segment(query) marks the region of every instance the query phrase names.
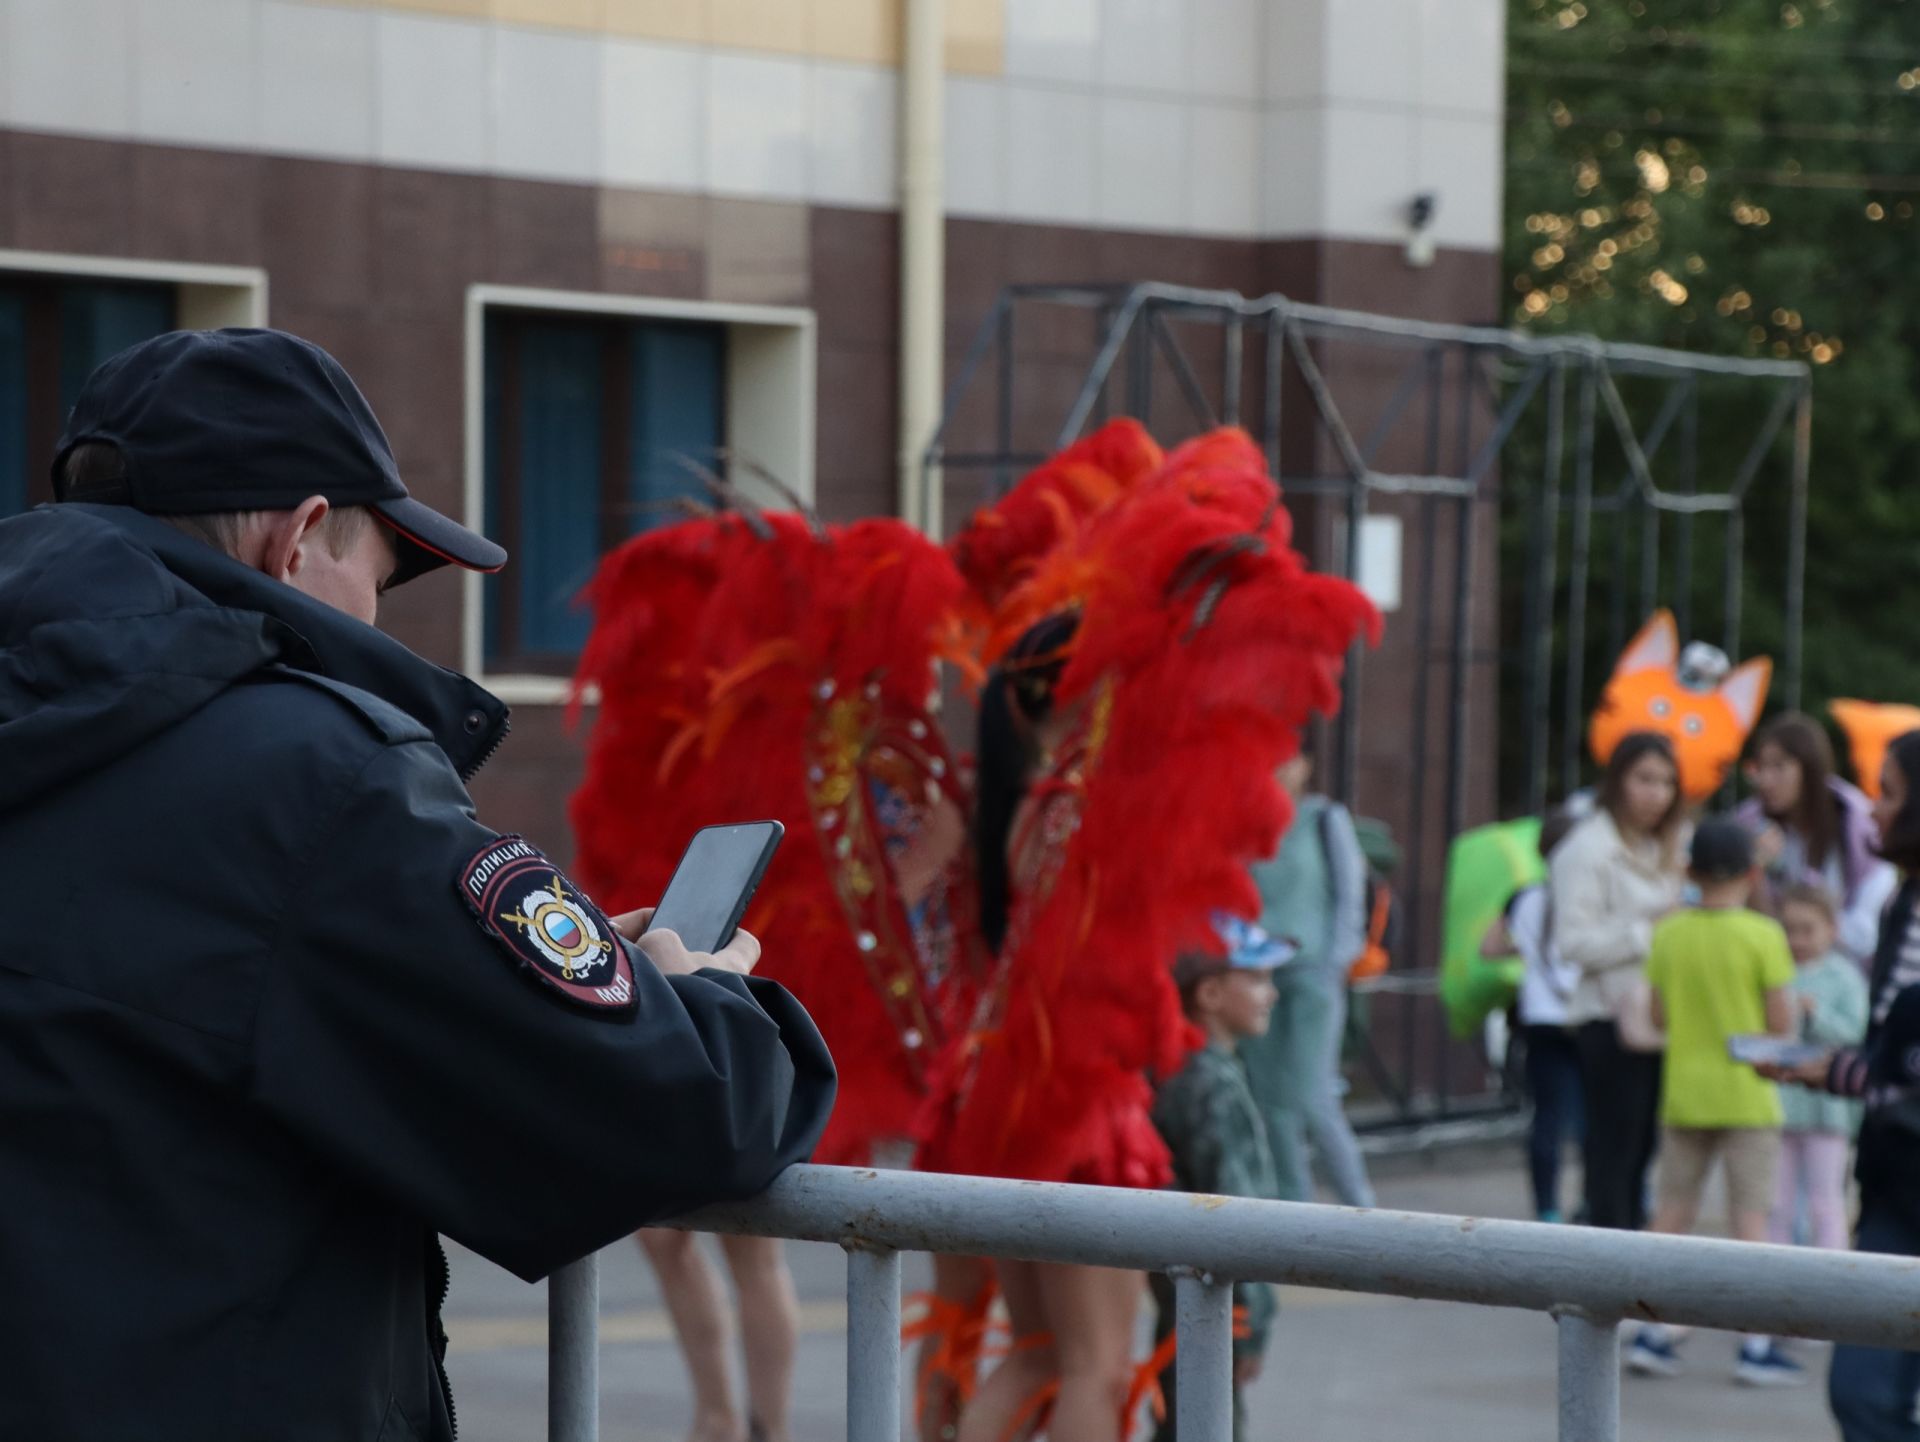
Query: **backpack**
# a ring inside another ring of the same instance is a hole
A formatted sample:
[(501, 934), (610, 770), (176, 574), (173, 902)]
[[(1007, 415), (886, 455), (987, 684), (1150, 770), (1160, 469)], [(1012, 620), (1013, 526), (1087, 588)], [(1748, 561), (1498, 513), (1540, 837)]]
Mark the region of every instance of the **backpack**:
[(1547, 869), (1538, 847), (1541, 822), (1537, 817), (1486, 825), (1462, 833), (1449, 844), (1442, 915), (1440, 992), (1452, 1033), (1457, 1039), (1473, 1035), (1489, 1012), (1504, 1011), (1515, 1000), (1524, 968), (1519, 956), (1490, 960), (1480, 957), (1480, 947), (1490, 925), (1501, 916), (1517, 891), (1546, 879)]
[[(1400, 852), (1386, 823), (1374, 819), (1353, 817), (1352, 824), (1365, 862), (1362, 895), (1366, 924), (1362, 949), (1349, 966), (1348, 983), (1370, 979), (1387, 971), (1399, 943), (1401, 924), (1400, 906), (1388, 876), (1399, 864)], [(1319, 819), (1322, 850), (1330, 859), (1333, 853), (1330, 825), (1335, 803), (1321, 808)]]

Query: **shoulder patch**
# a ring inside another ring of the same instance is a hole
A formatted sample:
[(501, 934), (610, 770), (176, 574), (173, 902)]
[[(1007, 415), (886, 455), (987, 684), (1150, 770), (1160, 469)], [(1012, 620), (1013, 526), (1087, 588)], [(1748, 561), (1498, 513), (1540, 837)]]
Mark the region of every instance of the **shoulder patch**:
[(482, 927), (537, 979), (577, 1005), (598, 1012), (622, 1012), (635, 1007), (636, 997), (630, 959), (609, 921), (539, 850), (519, 836), (508, 835), (487, 844), (460, 870), (455, 884)]

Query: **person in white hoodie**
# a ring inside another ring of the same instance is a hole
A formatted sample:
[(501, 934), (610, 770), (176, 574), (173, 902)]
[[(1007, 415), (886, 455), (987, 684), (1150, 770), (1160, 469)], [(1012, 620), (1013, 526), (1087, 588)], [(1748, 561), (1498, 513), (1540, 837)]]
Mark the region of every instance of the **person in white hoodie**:
[(1622, 740), (1608, 762), (1594, 813), (1578, 825), (1555, 852), (1550, 863), (1554, 945), (1565, 962), (1579, 968), (1580, 977), (1567, 1008), (1567, 1021), (1576, 1031), (1585, 1094), (1584, 1184), (1588, 1221), (1595, 1226), (1637, 1230), (1645, 1223), (1645, 1183), (1655, 1144), (1662, 1058), (1647, 1039), (1645, 967), (1656, 922), (1679, 906), (1683, 882), (1681, 851), (1684, 805), (1672, 743), (1657, 733), (1633, 733)]
[[(1568, 1021), (1568, 1006), (1581, 978), (1580, 969), (1562, 959), (1552, 941), (1554, 911), (1551, 886), (1545, 880), (1517, 892), (1482, 941), (1481, 955), (1491, 961), (1518, 954), (1525, 964), (1516, 1004), (1528, 1096), (1533, 1104), (1526, 1150), (1537, 1218), (1547, 1222), (1561, 1222), (1560, 1171), (1564, 1143), (1584, 1136), (1584, 1104), (1581, 1068), (1575, 1033)], [(1547, 862), (1577, 822), (1564, 807), (1544, 817), (1538, 846)]]

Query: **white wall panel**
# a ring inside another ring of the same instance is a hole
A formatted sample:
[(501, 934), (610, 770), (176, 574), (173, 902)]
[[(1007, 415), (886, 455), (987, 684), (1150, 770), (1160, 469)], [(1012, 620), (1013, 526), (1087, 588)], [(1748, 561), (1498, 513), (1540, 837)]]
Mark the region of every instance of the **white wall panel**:
[(1406, 208), (1417, 188), (1414, 152), (1416, 124), (1411, 111), (1332, 107), (1321, 112), (1325, 139), (1321, 220), (1316, 232), (1339, 238), (1396, 239), (1404, 236)]
[(948, 210), (955, 214), (990, 217), (1003, 213), (1007, 204), (1007, 152), (1006, 87), (998, 79), (951, 76), (946, 87), (944, 136), (945, 176)]
[(257, 145), (253, 86), (246, 81), (254, 70), (257, 5), (251, 0), (138, 0), (134, 8), (134, 131), (139, 138), (178, 144), (247, 148)]
[(1101, 99), (1099, 113), (1099, 186), (1096, 217), (1102, 225), (1141, 230), (1182, 231), (1190, 224), (1191, 207), (1188, 174), (1189, 107), (1183, 102), (1108, 95)]
[(1324, 112), (1310, 104), (1269, 109), (1263, 117), (1262, 232), (1267, 235), (1287, 237), (1317, 234), (1323, 228), (1325, 211), (1326, 129)]
[(875, 67), (817, 60), (813, 62), (810, 126), (812, 148), (811, 197), (824, 204), (884, 208), (898, 203), (898, 82), (892, 73)]
[(1266, 6), (1264, 44), (1265, 68), (1265, 96), (1271, 103), (1294, 104), (1320, 100), (1326, 93), (1326, 50), (1329, 24), (1322, 0), (1308, 0), (1304, 3), (1273, 3)]
[(619, 40), (607, 43), (602, 50), (602, 130), (601, 159), (607, 181), (624, 187), (698, 191), (707, 187), (708, 51), (694, 47)]
[(378, 124), (376, 148), (379, 159), (390, 164), (479, 171), (488, 165), (492, 28), (458, 21), (385, 14), (377, 17), (376, 48)]
[(1092, 224), (1097, 218), (1096, 98), (1090, 93), (1011, 84), (1007, 88), (1007, 213), (1011, 218), (1073, 224)]
[(502, 26), (494, 33), (491, 60), (493, 118), (490, 127), (491, 169), (499, 173), (592, 183), (602, 177), (601, 41), (583, 36)]
[(1262, 114), (1254, 106), (1215, 106), (1197, 104), (1190, 108), (1188, 175), (1191, 225), (1194, 230), (1207, 234), (1251, 236), (1261, 232), (1265, 179), (1262, 168)]
[(1188, 56), (1191, 31), (1187, 0), (1101, 0), (1099, 83), (1106, 89), (1186, 94), (1189, 81)]
[(1438, 244), (1483, 249), (1499, 249), (1502, 231), (1504, 129), (1500, 120), (1427, 116), (1417, 121), (1416, 189), (1433, 191), (1439, 201), (1433, 224)]
[(810, 196), (810, 61), (715, 51), (710, 60), (707, 133), (708, 185), (717, 194), (803, 200)]
[(1188, 90), (1196, 101), (1254, 100), (1263, 94), (1269, 13), (1286, 7), (1266, 5), (1262, 0), (1187, 0), (1189, 33)]
[(131, 135), (133, 122), (132, 36), (133, 16), (129, 0), (13, 0), (0, 61), (6, 68), (10, 122), (21, 127), (81, 134)]
[(258, 11), (258, 64), (254, 74), (255, 108), (261, 144), (276, 151), (327, 158), (372, 159), (375, 139), (375, 17), (369, 12), (267, 0)]
[(1421, 0), (1364, 0), (1364, 4), (1328, 0), (1322, 56), (1323, 84), (1316, 94), (1336, 105), (1360, 103), (1389, 107), (1408, 107), (1417, 103), (1421, 39)]
[(1505, 83), (1505, 0), (1420, 0), (1422, 18), (1417, 101), (1424, 109), (1458, 111), (1482, 117), (1500, 116), (1504, 111)]
[(1011, 78), (1083, 85), (1092, 85), (1100, 75), (1100, 28), (1102, 0), (1013, 0), (1006, 8), (1005, 73)]

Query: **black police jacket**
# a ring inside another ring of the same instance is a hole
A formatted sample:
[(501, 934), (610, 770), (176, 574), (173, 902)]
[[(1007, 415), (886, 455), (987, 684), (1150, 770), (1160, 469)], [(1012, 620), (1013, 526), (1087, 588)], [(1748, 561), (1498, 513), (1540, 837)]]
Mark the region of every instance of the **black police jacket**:
[[(778, 986), (714, 972), (665, 979), (533, 851), (480, 825), (463, 784), (506, 732), (506, 708), (468, 680), (149, 517), (117, 508), (58, 505), (0, 522), (0, 1241), (0, 1438), (42, 1441), (449, 1438), (455, 1429), (440, 1367), (441, 1232), (530, 1281), (643, 1225), (704, 1202), (753, 1194), (811, 1150), (834, 1097), (833, 1065), (805, 1012)], [(524, 875), (522, 894), (544, 898), (548, 949), (590, 946), (613, 995), (581, 1001), (512, 921), (518, 901), (485, 901), (477, 876)]]

